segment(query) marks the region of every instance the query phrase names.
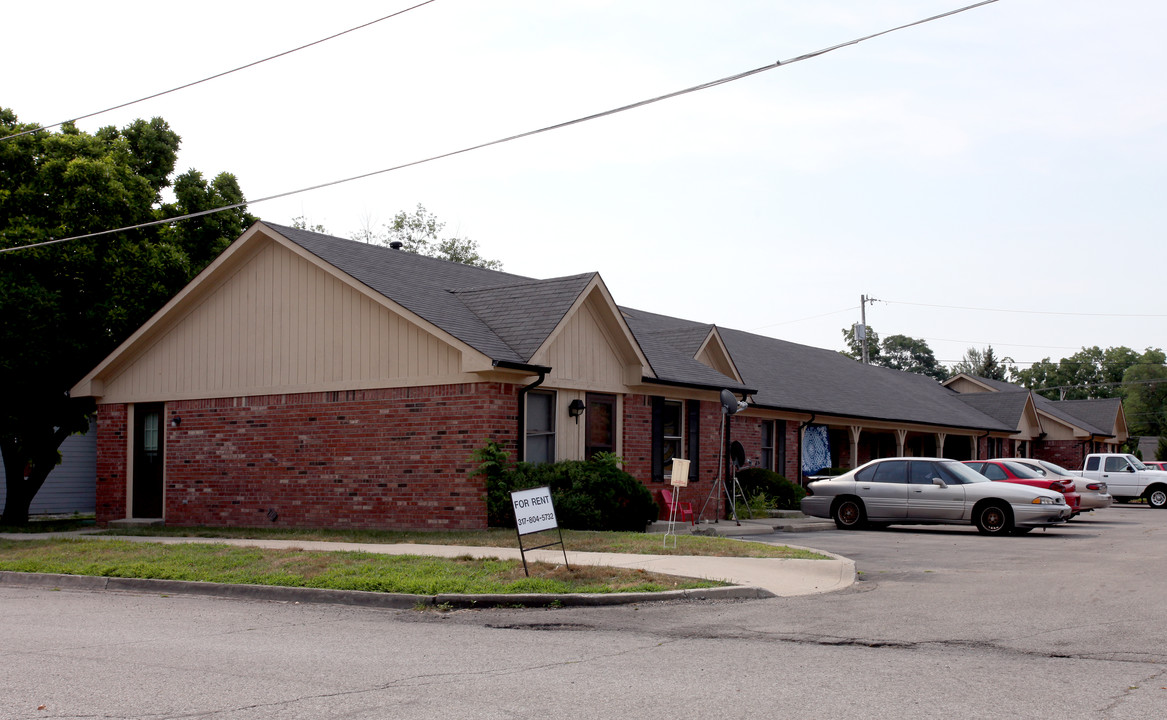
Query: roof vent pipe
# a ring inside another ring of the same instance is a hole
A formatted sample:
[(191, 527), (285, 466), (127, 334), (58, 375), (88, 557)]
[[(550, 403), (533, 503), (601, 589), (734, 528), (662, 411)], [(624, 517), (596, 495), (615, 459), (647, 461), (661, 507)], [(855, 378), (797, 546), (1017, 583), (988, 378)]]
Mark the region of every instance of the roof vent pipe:
[(393, 241), (389, 243), (389, 248), (396, 250), (400, 250), (403, 246), (403, 241)]

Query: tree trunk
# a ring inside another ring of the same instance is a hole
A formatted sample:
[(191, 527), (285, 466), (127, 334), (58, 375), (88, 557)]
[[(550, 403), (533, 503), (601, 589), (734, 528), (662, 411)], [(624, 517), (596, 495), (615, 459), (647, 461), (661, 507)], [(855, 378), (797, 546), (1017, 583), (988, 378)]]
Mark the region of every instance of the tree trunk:
[(47, 437), (35, 457), (11, 439), (0, 440), (0, 445), (5, 471), (6, 493), (5, 505), (0, 518), (0, 525), (20, 526), (28, 523), (31, 503), (52, 470), (61, 461), (59, 446), (70, 433), (59, 429)]
[(34, 495), (27, 492), (23, 481), (15, 482), (7, 481), (6, 486), (6, 498), (3, 512), (0, 516), (0, 526), (22, 526), (28, 524), (30, 506)]

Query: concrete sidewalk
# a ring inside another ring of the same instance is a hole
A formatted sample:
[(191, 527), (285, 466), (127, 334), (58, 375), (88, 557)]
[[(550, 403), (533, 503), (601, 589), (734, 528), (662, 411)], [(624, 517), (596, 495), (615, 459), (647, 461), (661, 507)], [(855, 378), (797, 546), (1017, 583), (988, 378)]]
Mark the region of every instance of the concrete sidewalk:
[[(398, 596), (390, 603), (379, 603), (361, 596), (390, 594), (248, 586), (252, 591), (242, 594), (239, 586), (213, 587), (221, 584), (101, 578), (62, 580), (67, 576), (47, 576), (50, 585), (94, 589), (130, 589), (235, 596), (259, 597), (311, 602), (327, 601), (325, 593), (338, 593), (331, 602), (408, 608), (420, 604), (471, 606), (488, 606), (492, 604), (518, 604), (531, 605), (608, 604), (673, 599), (680, 597), (738, 598), (787, 597), (829, 592), (849, 587), (857, 577), (853, 560), (807, 548), (831, 558), (824, 560), (651, 555), (567, 551), (568, 564), (614, 566), (732, 583), (737, 587), (678, 592), (593, 595), (402, 596)], [(168, 544), (201, 543), (267, 548), (454, 557), (521, 559), (518, 548), (503, 548), (410, 544), (388, 544), (282, 540), (100, 535), (92, 538)], [(527, 560), (561, 564), (565, 555), (559, 548), (527, 551)], [(27, 574), (0, 572), (0, 585), (45, 585)], [(716, 524), (743, 534), (757, 534), (765, 526), (749, 525), (738, 526), (732, 522)], [(3, 534), (0, 538), (15, 540), (42, 538), (49, 535)], [(76, 537), (78, 533), (51, 535)]]

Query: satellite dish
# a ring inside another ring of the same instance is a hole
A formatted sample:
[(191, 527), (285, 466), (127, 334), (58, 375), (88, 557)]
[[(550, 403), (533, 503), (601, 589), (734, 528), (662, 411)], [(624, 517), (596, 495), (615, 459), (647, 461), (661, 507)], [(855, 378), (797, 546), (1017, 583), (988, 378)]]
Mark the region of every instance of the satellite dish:
[(731, 444), (729, 453), (730, 459), (734, 467), (737, 468), (744, 466), (746, 461), (744, 447), (740, 442), (735, 440)]
[(735, 395), (727, 389), (723, 389), (720, 394), (720, 400), (724, 414), (731, 415), (745, 409), (748, 404), (744, 401), (739, 401)]

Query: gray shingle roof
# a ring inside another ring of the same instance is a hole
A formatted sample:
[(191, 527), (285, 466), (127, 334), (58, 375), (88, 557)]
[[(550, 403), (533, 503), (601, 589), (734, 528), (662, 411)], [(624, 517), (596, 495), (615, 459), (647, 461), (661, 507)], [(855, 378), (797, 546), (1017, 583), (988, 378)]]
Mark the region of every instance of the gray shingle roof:
[[(959, 395), (924, 376), (861, 364), (838, 353), (735, 330), (718, 330), (745, 383), (739, 383), (693, 358), (714, 326), (628, 308), (619, 308), (659, 382), (750, 392), (758, 405), (780, 409), (985, 430), (1015, 431), (1016, 423), (1007, 424), (961, 400)], [(450, 262), (266, 222), (277, 233), (496, 361), (527, 363), (593, 278), (595, 273), (541, 280)]]
[[(1121, 404), (1120, 399), (1099, 399), (1056, 401), (1044, 397), (1037, 393), (1033, 393), (1034, 403), (1036, 408), (1054, 417), (1078, 427), (1092, 434), (1111, 436)], [(1025, 387), (1012, 383), (970, 375), (996, 391), (991, 393), (970, 393), (963, 396), (967, 398), (974, 398), (980, 396), (992, 396), (1028, 391)]]
[(1054, 401), (1047, 401), (1059, 410), (1072, 417), (1079, 419), (1079, 425), (1092, 433), (1110, 436), (1114, 434), (1115, 423), (1121, 408), (1121, 400), (1117, 398), (1099, 399)]
[(496, 361), (526, 363), (593, 277), (595, 273), (547, 280), (540, 280), (428, 257), (270, 223), (264, 223), (291, 241), (384, 296), (394, 301)]
[(736, 330), (721, 328), (720, 332), (734, 362), (746, 383), (757, 386), (760, 391), (755, 397), (757, 404), (779, 408), (863, 418), (910, 422), (984, 430), (1015, 431), (1017, 425), (1004, 423), (962, 402), (958, 394), (942, 386), (927, 376), (862, 364), (835, 351), (820, 349)]
[(1001, 422), (1010, 425), (1014, 428), (1019, 427), (1026, 403), (1030, 395), (1029, 390), (1022, 389), (1013, 391), (989, 392), (958, 394), (958, 398), (964, 403)]
[(740, 393), (754, 391), (757, 387), (748, 383), (743, 384), (698, 361), (693, 357), (713, 326), (656, 314), (625, 307), (620, 307), (625, 319), (658, 380), (680, 384), (712, 388), (729, 389)]
[(525, 361), (529, 360), (564, 317), (572, 305), (597, 274), (589, 273), (580, 275), (541, 281), (532, 281), (498, 287), (453, 291), (455, 295)]

